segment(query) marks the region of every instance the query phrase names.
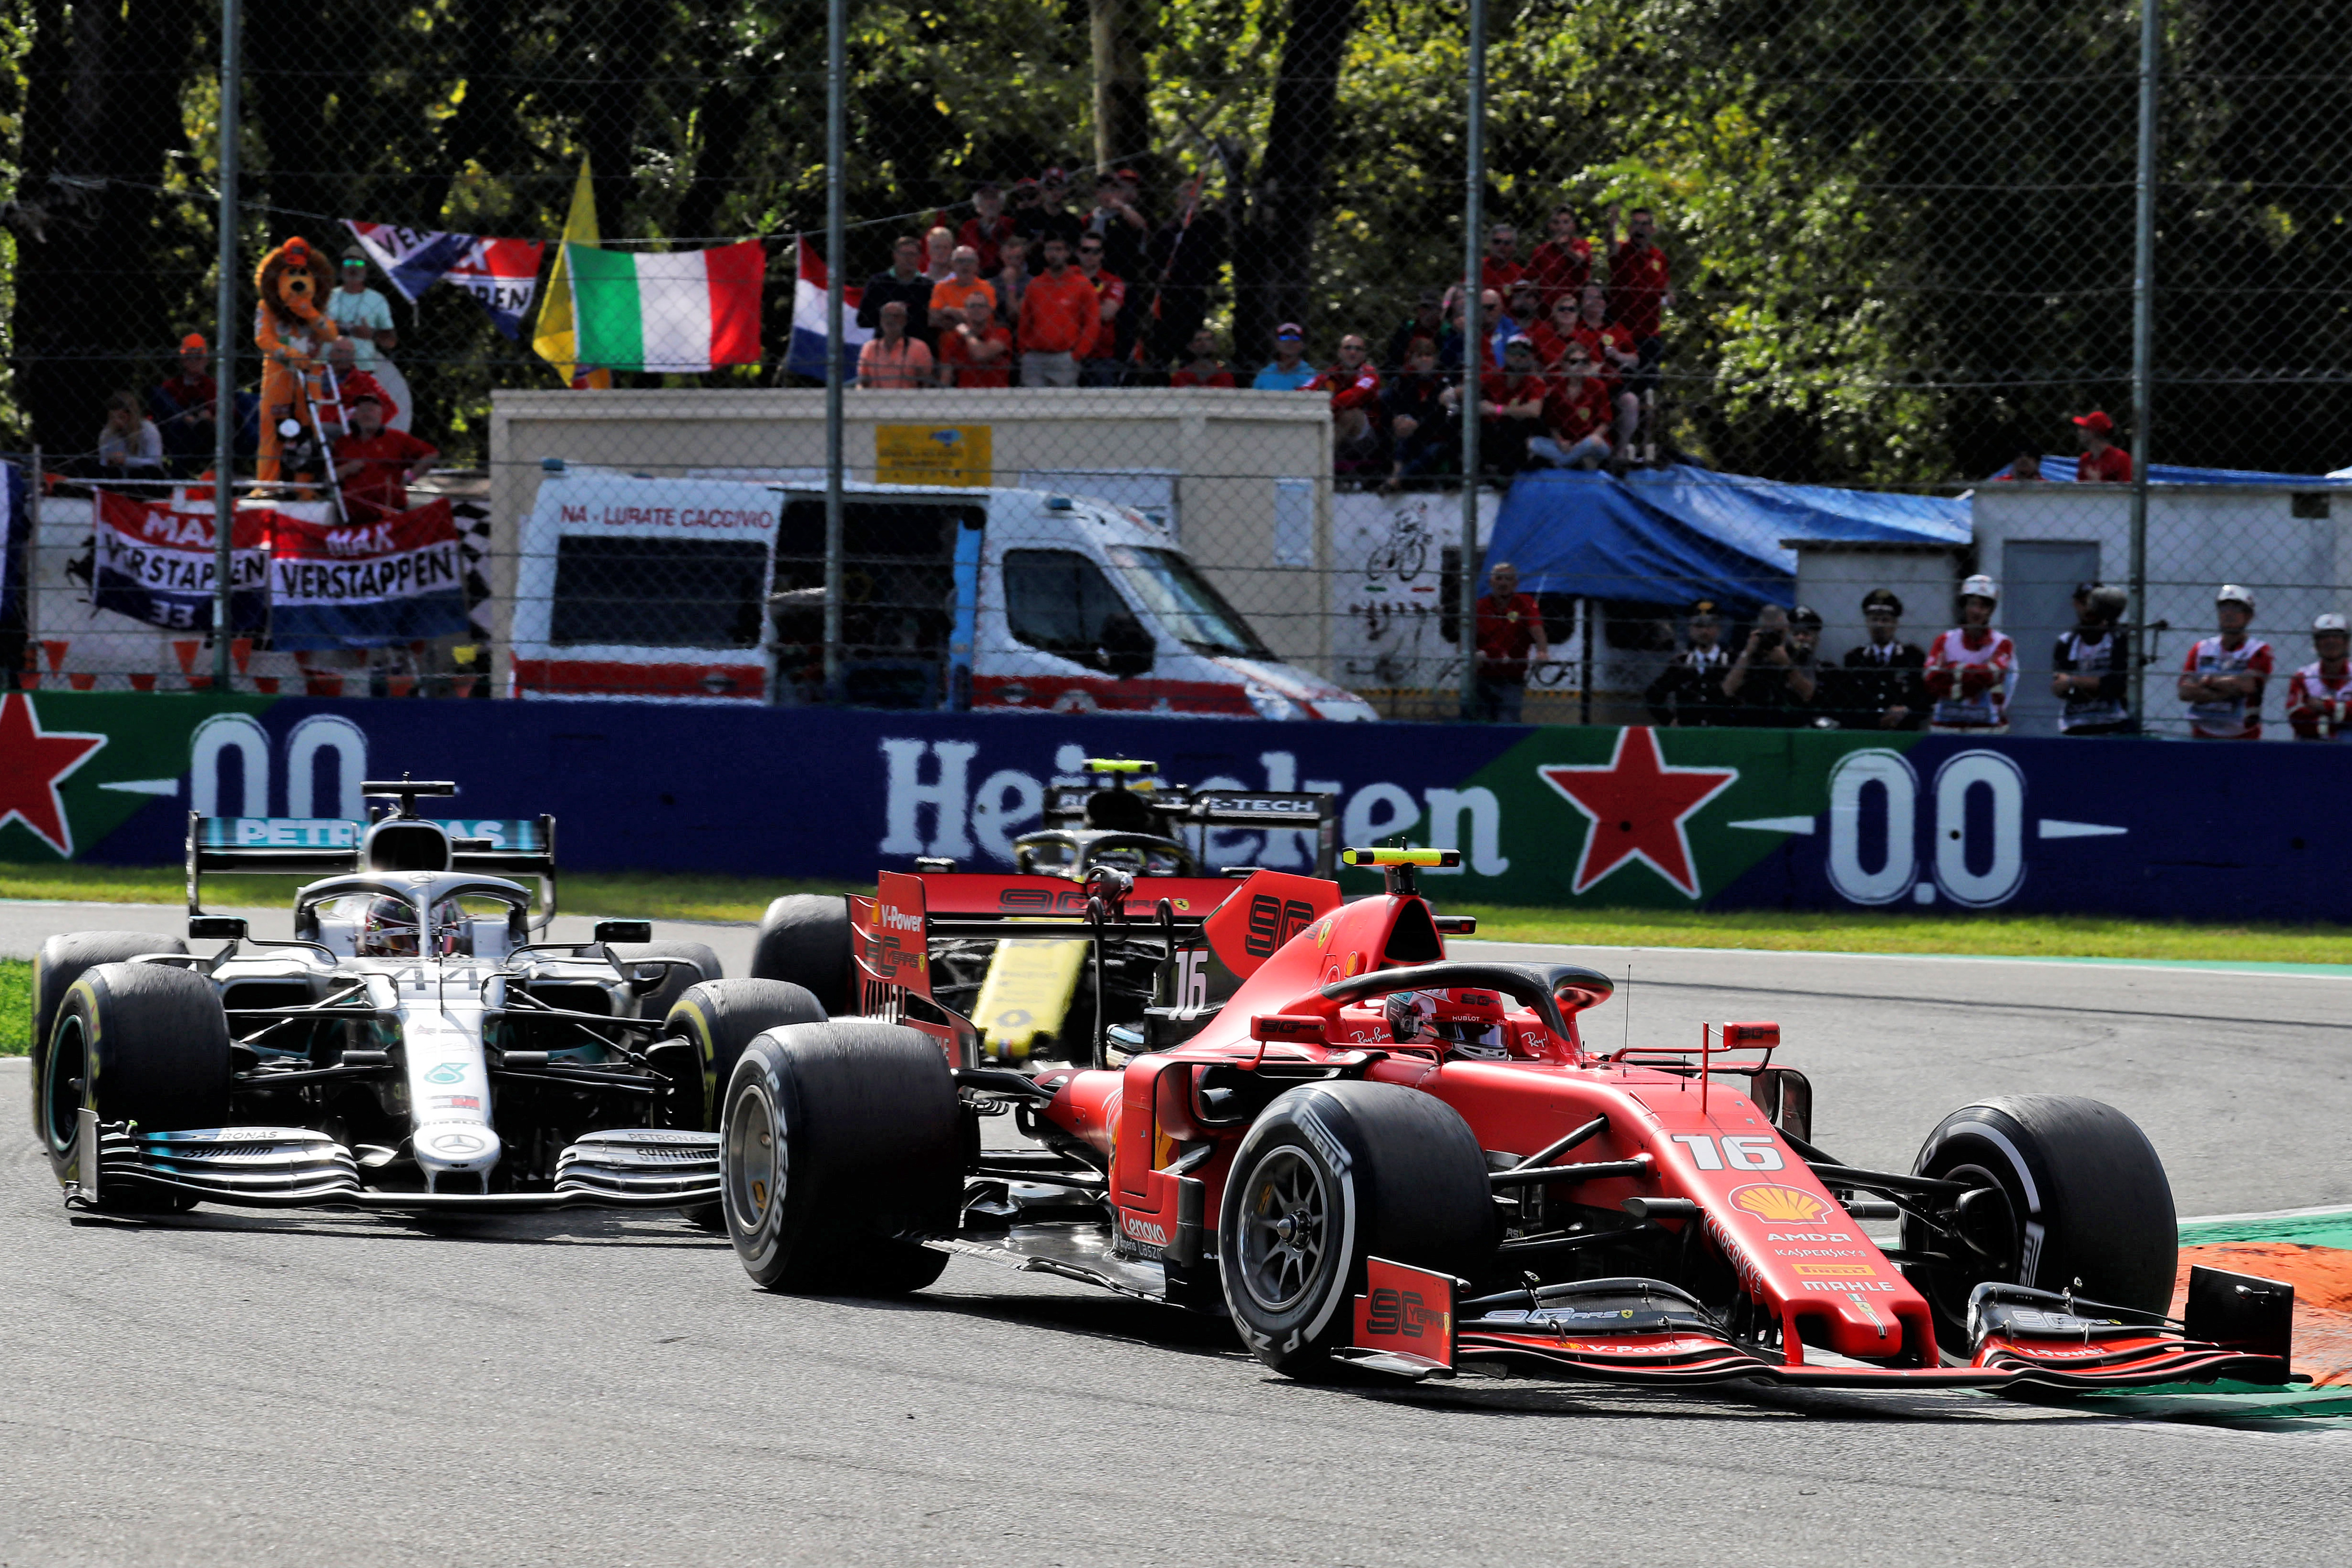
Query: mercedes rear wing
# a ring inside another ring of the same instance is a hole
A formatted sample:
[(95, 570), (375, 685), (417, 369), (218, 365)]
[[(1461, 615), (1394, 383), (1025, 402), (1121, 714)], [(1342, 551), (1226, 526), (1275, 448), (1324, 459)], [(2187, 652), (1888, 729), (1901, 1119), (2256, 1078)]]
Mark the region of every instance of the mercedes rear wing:
[[(200, 885), (204, 873), (293, 876), (312, 879), (362, 871), (362, 853), (370, 821), (339, 818), (208, 817), (189, 813), (185, 864), (188, 913), (202, 914)], [(541, 902), (541, 927), (552, 921), (557, 906), (555, 817), (543, 815), (529, 819), (446, 819), (434, 822), (450, 837), (451, 870), (477, 872), (520, 880), (537, 879)]]

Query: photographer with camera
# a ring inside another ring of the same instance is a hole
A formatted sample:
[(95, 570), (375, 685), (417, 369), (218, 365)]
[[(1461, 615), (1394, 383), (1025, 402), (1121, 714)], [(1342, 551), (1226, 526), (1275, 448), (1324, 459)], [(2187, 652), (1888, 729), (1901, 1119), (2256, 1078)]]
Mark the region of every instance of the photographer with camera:
[(2053, 651), (2052, 689), (2065, 704), (2058, 722), (2062, 735), (2095, 736), (2137, 733), (2128, 705), (2129, 648), (2117, 626), (2128, 600), (2121, 587), (2086, 582), (2077, 585), (2072, 598), (2078, 621), (2075, 630), (2058, 638)]
[(1777, 727), (1800, 721), (1793, 710), (1811, 701), (1818, 688), (1811, 659), (1792, 644), (1790, 615), (1776, 605), (1762, 607), (1743, 647), (1723, 677), (1722, 694), (1735, 710), (1733, 722), (1753, 727)]

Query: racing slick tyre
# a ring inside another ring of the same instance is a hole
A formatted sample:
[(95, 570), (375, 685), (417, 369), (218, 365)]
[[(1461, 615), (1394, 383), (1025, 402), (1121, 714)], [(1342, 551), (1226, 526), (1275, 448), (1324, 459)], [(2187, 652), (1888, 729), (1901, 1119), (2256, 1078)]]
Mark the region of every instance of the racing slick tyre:
[(2141, 1130), (2125, 1113), (2099, 1101), (2075, 1097), (2019, 1096), (1996, 1099), (1951, 1112), (1929, 1133), (1915, 1163), (1915, 1173), (1968, 1183), (1998, 1194), (1962, 1208), (1956, 1237), (1937, 1236), (1915, 1218), (1903, 1222), (1904, 1249), (1954, 1257), (1954, 1264), (1911, 1263), (1906, 1270), (1932, 1307), (1939, 1346), (1948, 1357), (1969, 1357), (1968, 1301), (1976, 1285), (1990, 1280), (2073, 1293), (2091, 1300), (2162, 1313), (2169, 1303), (2177, 1266), (2176, 1209), (2162, 1163)]
[(854, 1013), (851, 948), (852, 928), (845, 899), (842, 895), (786, 895), (772, 900), (763, 916), (756, 941), (751, 973), (753, 978), (784, 981), (807, 988), (832, 1016)]
[[(113, 963), (89, 969), (66, 993), (51, 1038), (48, 1068), (40, 1102), (43, 1140), (54, 1172), (62, 1182), (69, 1176), (78, 1115), (86, 1107), (106, 1122), (131, 1121), (150, 1131), (201, 1129), (223, 1126), (230, 1118), (230, 1039), (222, 1004), (207, 979), (186, 969), (158, 964)], [(101, 1184), (101, 1208), (152, 1211), (190, 1206), (184, 1198), (109, 1192)]]
[(667, 1019), (675, 1002), (693, 984), (723, 980), (723, 965), (714, 951), (702, 942), (671, 942), (608, 944), (614, 958), (625, 966), (646, 959), (679, 959), (694, 964), (692, 971), (675, 963), (660, 965), (660, 979), (655, 989), (638, 999), (638, 1017)]
[[(720, 1093), (730, 1081), (745, 1046), (766, 1030), (790, 1025), (825, 1022), (825, 1012), (804, 988), (781, 982), (759, 980), (719, 980), (689, 985), (667, 1012), (664, 1037), (687, 1042), (699, 1070), (689, 1069), (670, 1108), (669, 1125), (694, 1131), (716, 1131)], [(686, 1218), (714, 1232), (725, 1228), (721, 1205), (711, 1203), (680, 1210)]]
[(945, 1256), (906, 1238), (909, 1234), (953, 1232), (961, 1194), (962, 1142), (957, 1090), (944, 1054), (930, 1037), (918, 1031), (866, 1020), (841, 1020), (772, 1028), (746, 1044), (729, 1081), (720, 1130), (721, 1193), (726, 1227), (748, 1274), (767, 1289), (801, 1293), (898, 1295), (930, 1284), (944, 1268)]
[(30, 1039), (31, 1110), (36, 1132), (45, 1135), (47, 1124), (43, 1087), (49, 1037), (68, 992), (83, 973), (100, 964), (123, 962), (145, 953), (186, 953), (185, 942), (175, 937), (131, 931), (87, 931), (53, 936), (45, 942), (34, 964), (32, 999), (33, 1017)]
[(1354, 1298), (1365, 1289), (1365, 1261), (1372, 1257), (1475, 1280), (1488, 1268), (1498, 1238), (1486, 1163), (1475, 1137), (1457, 1111), (1427, 1094), (1397, 1085), (1341, 1081), (1295, 1088), (1276, 1098), (1253, 1125), (1235, 1153), (1220, 1217), (1218, 1254), (1224, 1299), (1235, 1326), (1253, 1352), (1279, 1373), (1307, 1380), (1331, 1373), (1331, 1352), (1350, 1342)]

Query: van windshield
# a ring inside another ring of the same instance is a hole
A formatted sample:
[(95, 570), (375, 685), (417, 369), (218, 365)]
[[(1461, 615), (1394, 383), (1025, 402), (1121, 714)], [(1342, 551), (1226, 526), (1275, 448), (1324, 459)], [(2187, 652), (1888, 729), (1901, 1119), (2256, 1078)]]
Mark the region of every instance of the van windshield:
[(1262, 658), (1274, 657), (1255, 633), (1187, 558), (1172, 550), (1113, 546), (1107, 551), (1111, 563), (1119, 569), (1134, 596), (1181, 642), (1199, 653)]

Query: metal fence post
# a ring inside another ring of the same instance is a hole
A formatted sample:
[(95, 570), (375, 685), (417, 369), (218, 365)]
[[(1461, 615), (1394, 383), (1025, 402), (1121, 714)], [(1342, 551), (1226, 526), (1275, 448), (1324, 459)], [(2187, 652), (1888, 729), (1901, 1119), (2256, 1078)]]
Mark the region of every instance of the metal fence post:
[(2134, 719), (2146, 730), (2146, 670), (2152, 653), (2147, 595), (2147, 512), (2152, 414), (2152, 364), (2157, 189), (2158, 97), (2160, 49), (2160, 0), (2141, 0), (2141, 43), (2139, 73), (2133, 342), (2133, 481), (2130, 513), (2130, 592), (2133, 621), (2131, 703)]
[(222, 0), (221, 58), (218, 94), (219, 192), (215, 327), (215, 473), (214, 490), (215, 596), (213, 616), (213, 690), (223, 693), (230, 688), (236, 494), (234, 488), (235, 440), (237, 429), (235, 340), (238, 286), (239, 79), (241, 68), (241, 0)]
[(825, 535), (824, 636), (824, 679), (827, 702), (842, 700), (843, 628), (842, 599), (845, 589), (844, 435), (845, 263), (845, 41), (847, 0), (828, 0), (826, 174), (827, 233), (827, 311)]
[(1462, 662), (1459, 714), (1466, 720), (1476, 716), (1477, 694), (1475, 587), (1478, 577), (1476, 539), (1480, 459), (1480, 403), (1485, 356), (1481, 311), (1484, 206), (1486, 16), (1485, 0), (1469, 0), (1469, 43), (1465, 145), (1464, 377), (1460, 405), (1463, 463), (1458, 637)]

